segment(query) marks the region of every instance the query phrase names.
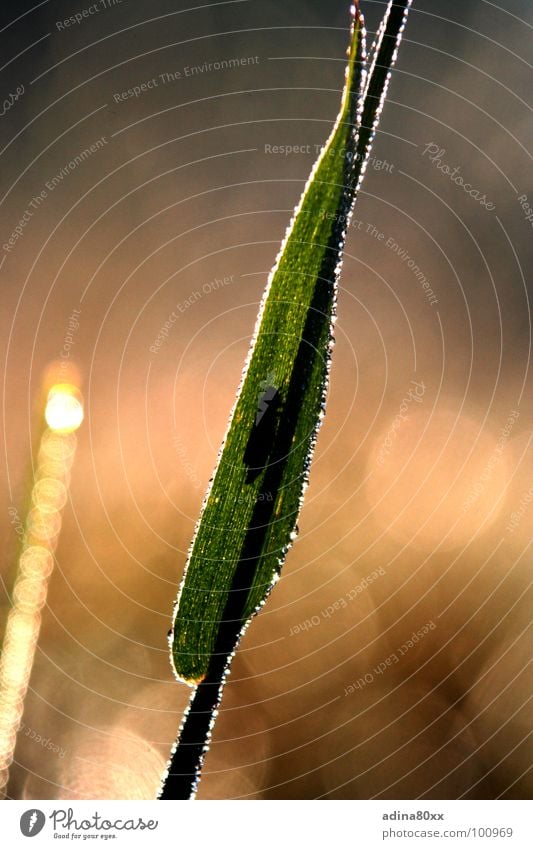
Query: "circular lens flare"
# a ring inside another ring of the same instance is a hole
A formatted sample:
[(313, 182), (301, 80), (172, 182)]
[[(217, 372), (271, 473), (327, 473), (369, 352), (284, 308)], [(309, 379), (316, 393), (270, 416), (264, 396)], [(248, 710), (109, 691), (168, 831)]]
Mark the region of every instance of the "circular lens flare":
[(45, 412), (45, 420), (52, 431), (60, 433), (71, 433), (79, 428), (84, 418), (83, 406), (80, 392), (74, 385), (64, 383), (53, 386), (49, 392)]
[(38, 461), (31, 496), (32, 506), (26, 518), (18, 571), (15, 579), (12, 596), (12, 606), (7, 619), (0, 658), (0, 796), (4, 795), (9, 776), (9, 766), (13, 762), (17, 733), (20, 727), (41, 624), (41, 611), (46, 602), (48, 582), (54, 564), (53, 555), (61, 529), (63, 509), (68, 498), (69, 477), (76, 446), (75, 432), (84, 419), (82, 395), (72, 383), (57, 383), (49, 390), (45, 411), (45, 420), (48, 426), (42, 435), (37, 457)]

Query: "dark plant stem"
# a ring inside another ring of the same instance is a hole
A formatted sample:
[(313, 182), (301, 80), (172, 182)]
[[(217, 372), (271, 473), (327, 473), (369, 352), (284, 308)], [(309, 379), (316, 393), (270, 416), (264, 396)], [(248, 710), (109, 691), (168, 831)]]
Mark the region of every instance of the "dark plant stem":
[(159, 797), (160, 800), (187, 800), (193, 798), (199, 781), (203, 760), (208, 748), (210, 733), (222, 694), (224, 678), (229, 668), (231, 655), (222, 659), (218, 669), (211, 672), (194, 690), (171, 760), (169, 770)]

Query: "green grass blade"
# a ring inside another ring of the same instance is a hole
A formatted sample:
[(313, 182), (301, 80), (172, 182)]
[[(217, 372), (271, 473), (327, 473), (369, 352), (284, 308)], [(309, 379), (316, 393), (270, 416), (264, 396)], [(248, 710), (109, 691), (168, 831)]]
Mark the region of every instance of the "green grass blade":
[(410, 1), (389, 2), (383, 25), (375, 38), (369, 74), (366, 63), (363, 20), (357, 4), (352, 9), (353, 18), (345, 84), (338, 119), (306, 185), (268, 281), (236, 401), (213, 478), (207, 492), (174, 611), (173, 626), (169, 635), (173, 666), (178, 679), (196, 685), (159, 799), (193, 798), (226, 675), (239, 638), (270, 593), (294, 536), (317, 433), (324, 413), (336, 304), (336, 297), (346, 230), (374, 137)]
[(312, 172), (269, 279), (235, 408), (195, 535), (177, 604), (172, 635), (172, 657), (177, 676), (190, 683), (205, 678), (220, 624), (239, 564), (245, 564), (247, 596), (241, 618), (244, 623), (262, 604), (275, 581), (295, 529), (315, 437), (323, 410), (335, 307), (336, 285), (348, 214), (353, 204), (359, 169), (354, 166), (357, 114), (361, 110), (363, 41), (361, 19), (355, 19), (341, 109), (334, 130)]

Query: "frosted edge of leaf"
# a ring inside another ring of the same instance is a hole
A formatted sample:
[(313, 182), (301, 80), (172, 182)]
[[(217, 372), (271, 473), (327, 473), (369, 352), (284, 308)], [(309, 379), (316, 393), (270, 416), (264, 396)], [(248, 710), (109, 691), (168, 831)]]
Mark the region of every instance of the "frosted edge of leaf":
[(366, 99), (366, 97), (373, 72), (376, 64), (379, 47), (381, 45), (392, 6), (392, 0), (390, 0), (384, 15), (375, 34), (375, 37), (368, 52), (367, 61), (367, 75), (363, 99)]
[[(350, 74), (350, 60), (345, 67), (345, 82), (341, 99), (341, 105), (331, 132), (313, 166), (299, 201), (294, 210), (266, 284), (261, 300), (252, 336), (225, 432), (217, 456), (214, 470), (207, 487), (191, 541), (187, 551), (186, 564), (172, 612), (172, 624), (168, 637), (172, 670), (177, 680), (192, 687), (196, 686), (200, 681), (183, 678), (175, 667), (173, 650), (174, 638), (174, 626), (187, 576), (188, 568), (203, 517), (210, 497), (236, 410), (244, 385), (258, 338), (266, 304), (277, 271), (310, 187), (340, 126), (348, 100), (352, 93), (349, 82)], [(366, 32), (362, 13), (357, 4), (350, 7), (352, 19), (350, 29), (349, 56), (351, 55), (356, 28), (359, 24), (359, 35), (357, 49), (361, 56), (359, 74), (355, 66), (354, 80), (358, 85), (356, 116), (356, 127), (362, 116), (364, 101), (363, 97), (366, 79), (366, 55), (365, 46)], [(335, 269), (335, 279), (338, 280), (342, 265), (341, 246), (339, 252), (340, 258)], [(357, 190), (360, 184), (360, 179), (354, 189), (351, 210), (353, 210)], [(326, 379), (324, 398), (327, 391), (328, 378)], [(352, 60), (356, 67), (356, 57)], [(272, 587), (265, 592), (267, 596)], [(317, 434), (313, 430), (313, 437)]]
[[(395, 65), (399, 48), (405, 28), (409, 10), (412, 4), (412, 0), (405, 0), (401, 23), (395, 38), (395, 44), (377, 104), (373, 112), (373, 118), (368, 141), (364, 150), (360, 152), (361, 158), (361, 167), (357, 189), (359, 189), (365, 174), (376, 133), (387, 94), (393, 69)], [(389, 0), (384, 17), (376, 34), (376, 38), (371, 49), (371, 65), (369, 69), (364, 94), (365, 102), (372, 81), (372, 77), (376, 69), (379, 56), (383, 43), (393, 6), (402, 6), (397, 0)]]
[[(357, 146), (362, 115), (365, 101), (383, 42), (393, 5), (401, 5), (389, 0), (386, 12), (378, 30), (371, 49), (371, 68), (367, 71), (365, 67), (365, 35), (364, 18), (358, 7), (351, 6), (352, 18), (349, 53), (351, 53), (356, 24), (359, 23), (362, 48), (355, 140), (356, 153), (360, 155), (354, 165), (358, 172), (343, 233), (334, 274), (337, 282), (342, 269), (344, 241), (356, 198), (364, 177), (390, 82), (392, 69), (396, 61), (409, 10), (412, 0), (406, 0), (400, 26), (395, 38), (395, 44), (376, 108), (372, 110), (373, 118), (368, 140), (361, 156)], [(187, 574), (187, 569), (206, 506), (208, 502), (247, 374), (259, 334), (267, 299), (275, 276), (309, 189), (337, 131), (345, 110), (347, 98), (351, 95), (349, 84), (350, 62), (345, 69), (345, 83), (339, 112), (333, 128), (314, 165), (288, 226), (263, 294), (254, 330), (224, 437), (217, 456), (216, 466), (208, 486), (187, 556), (187, 562), (174, 607), (169, 643), (172, 667), (178, 680), (194, 687), (199, 681), (184, 679), (175, 669), (173, 653), (173, 628)], [(302, 489), (299, 501), (299, 511), (302, 505), (304, 492), (308, 484), (309, 471), (320, 423), (319, 419), (311, 434), (310, 447), (302, 478)], [(325, 403), (329, 381), (330, 363), (328, 359), (327, 373), (322, 388), (322, 403)], [(265, 592), (265, 601), (278, 577), (275, 573), (272, 583)], [(280, 568), (291, 545), (289, 541), (281, 559)], [(332, 316), (336, 316), (336, 297)], [(264, 601), (256, 608), (255, 612), (263, 606)]]

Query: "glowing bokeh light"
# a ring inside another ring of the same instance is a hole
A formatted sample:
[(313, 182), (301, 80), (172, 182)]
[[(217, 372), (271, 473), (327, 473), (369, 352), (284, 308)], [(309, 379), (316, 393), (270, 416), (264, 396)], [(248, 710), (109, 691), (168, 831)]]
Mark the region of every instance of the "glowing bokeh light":
[(4, 792), (9, 779), (9, 767), (13, 761), (17, 733), (20, 726), (41, 623), (41, 611), (46, 603), (48, 583), (54, 564), (53, 553), (57, 544), (62, 522), (62, 511), (68, 498), (68, 487), (76, 446), (75, 432), (83, 422), (83, 406), (80, 392), (72, 384), (55, 384), (49, 392), (45, 412), (48, 429), (43, 433), (37, 456), (37, 467), (31, 495), (32, 506), (26, 519), (21, 552), (12, 594), (12, 606), (7, 619), (0, 660), (0, 792)]
[(80, 427), (84, 416), (83, 405), (79, 391), (72, 384), (55, 384), (49, 391), (45, 412), (45, 419), (51, 430), (57, 433), (71, 433)]
[(67, 491), (65, 486), (62, 481), (52, 477), (43, 477), (35, 483), (32, 493), (32, 499), (34, 504), (39, 505), (41, 510), (45, 512), (52, 512), (60, 510), (64, 507), (67, 500)]

